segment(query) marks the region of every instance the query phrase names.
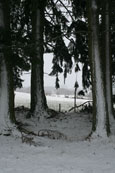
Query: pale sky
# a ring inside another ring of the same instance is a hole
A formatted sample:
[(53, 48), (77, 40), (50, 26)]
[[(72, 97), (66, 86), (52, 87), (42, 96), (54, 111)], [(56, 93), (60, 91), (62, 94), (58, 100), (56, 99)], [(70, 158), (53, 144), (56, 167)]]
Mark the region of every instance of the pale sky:
[[(49, 74), (51, 72), (52, 62), (52, 54), (45, 54), (44, 57), (44, 72), (47, 73), (48, 73), (48, 74), (44, 74), (44, 86), (51, 86), (55, 87), (55, 75), (54, 77), (52, 76), (47, 75)], [(74, 68), (72, 74), (68, 74), (68, 76), (66, 80), (66, 82), (64, 85), (64, 81), (63, 74), (61, 74), (59, 75), (60, 83), (60, 87), (62, 88), (66, 88), (70, 89), (69, 88), (73, 89), (74, 88), (74, 84), (76, 80), (76, 77), (79, 83), (80, 88), (82, 88), (81, 73), (80, 71), (77, 75), (77, 77), (74, 71)], [(25, 72), (22, 78), (22, 79), (26, 80), (23, 83), (23, 87), (29, 87), (30, 85), (30, 74), (29, 74)]]

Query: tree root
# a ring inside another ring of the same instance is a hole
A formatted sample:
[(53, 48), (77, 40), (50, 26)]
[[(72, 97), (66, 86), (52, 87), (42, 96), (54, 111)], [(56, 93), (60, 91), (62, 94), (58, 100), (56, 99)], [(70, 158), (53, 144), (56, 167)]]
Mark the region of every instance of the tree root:
[(37, 134), (35, 132), (31, 131), (28, 130), (20, 126), (18, 128), (22, 135), (23, 137), (23, 133), (27, 135), (30, 135), (42, 137), (48, 137), (50, 139), (61, 139), (66, 140), (67, 138), (67, 136), (60, 132), (55, 130), (43, 129), (39, 130)]

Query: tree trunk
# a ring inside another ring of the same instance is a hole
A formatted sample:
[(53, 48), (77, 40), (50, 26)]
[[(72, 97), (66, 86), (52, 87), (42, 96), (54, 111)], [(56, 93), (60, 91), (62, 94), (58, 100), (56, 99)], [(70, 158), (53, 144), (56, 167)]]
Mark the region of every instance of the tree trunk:
[(13, 83), (13, 78), (11, 66), (9, 62), (9, 53), (8, 48), (10, 39), (9, 34), (10, 36), (10, 31), (9, 26), (10, 28), (9, 19), (9, 10), (8, 6), (9, 2), (7, 0), (1, 1), (3, 0), (0, 0), (0, 32), (1, 30), (0, 37), (0, 133), (4, 133), (5, 131), (10, 130), (8, 129), (14, 126), (11, 124), (15, 122), (14, 109), (14, 100)]
[(92, 128), (93, 134), (95, 134), (102, 137), (109, 135), (110, 131), (108, 114), (108, 110), (106, 96), (105, 91), (104, 78), (103, 65), (101, 57), (99, 41), (99, 20), (98, 9), (97, 0), (89, 0), (89, 28), (90, 36), (89, 43), (89, 48), (91, 60), (92, 79), (93, 91), (93, 104), (94, 108), (93, 117), (93, 124)]
[(108, 114), (109, 112), (110, 117), (114, 117), (113, 114), (112, 96), (112, 79), (111, 66), (111, 62), (110, 45), (110, 14), (109, 14), (110, 12), (109, 5), (110, 7), (109, 2), (110, 4), (109, 0), (105, 0), (103, 3), (103, 7), (102, 22), (103, 20), (102, 25), (102, 29), (103, 27), (102, 33), (103, 31), (102, 36), (102, 43), (103, 41), (102, 46), (103, 44), (102, 50), (103, 54), (102, 52), (103, 60), (105, 61), (104, 65), (105, 63), (104, 71), (105, 69), (105, 81), (106, 93), (108, 109)]
[(37, 5), (33, 11), (32, 18), (32, 23), (33, 41), (34, 45), (33, 46), (33, 55), (32, 60), (31, 77), (31, 111), (33, 114), (35, 116), (41, 119), (48, 116), (47, 111), (47, 106), (46, 99), (44, 91), (44, 77), (43, 73), (44, 73), (43, 67), (44, 67), (43, 55), (44, 51), (43, 46), (43, 40), (44, 22), (44, 9), (37, 4)]

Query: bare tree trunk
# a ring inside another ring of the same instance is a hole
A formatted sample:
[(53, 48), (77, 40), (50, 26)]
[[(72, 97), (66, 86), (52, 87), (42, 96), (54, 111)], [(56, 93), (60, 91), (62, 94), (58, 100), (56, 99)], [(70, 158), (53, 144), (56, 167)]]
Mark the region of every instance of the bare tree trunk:
[(7, 0), (1, 1), (3, 0), (0, 0), (0, 31), (1, 29), (0, 38), (0, 132), (3, 133), (8, 130), (10, 130), (8, 129), (14, 126), (11, 124), (15, 122), (14, 109), (14, 99), (13, 84), (13, 80), (12, 69), (10, 63), (9, 57), (10, 57), (8, 49), (10, 39), (9, 34), (10, 36), (10, 31), (9, 26), (10, 28), (9, 19), (9, 10), (8, 6), (9, 2)]
[(102, 36), (103, 44), (103, 48), (102, 50), (104, 55), (104, 59), (103, 59), (105, 62), (105, 80), (106, 94), (107, 100), (108, 110), (110, 117), (114, 117), (113, 114), (112, 96), (112, 81), (111, 66), (111, 60), (110, 45), (110, 16), (109, 11), (110, 13), (109, 9), (110, 11), (109, 2), (110, 4), (109, 0), (105, 0), (103, 4), (104, 4), (103, 7), (103, 16), (102, 14), (103, 22), (103, 28), (102, 32), (103, 32)]
[(43, 46), (43, 40), (44, 22), (44, 11), (43, 7), (40, 7), (37, 2), (37, 5), (34, 10), (33, 8), (32, 22), (33, 40), (34, 45), (33, 46), (33, 51), (31, 75), (31, 111), (33, 114), (35, 116), (41, 119), (48, 116), (47, 111), (47, 106), (46, 99), (44, 91), (44, 77), (43, 72), (44, 74), (43, 66), (44, 68), (43, 55), (44, 51)]
[(92, 130), (94, 135), (95, 133), (97, 136), (101, 136), (101, 137), (109, 135), (110, 131), (108, 115), (108, 110), (106, 96), (105, 92), (104, 79), (103, 65), (101, 57), (99, 39), (99, 20), (98, 9), (97, 0), (89, 0), (89, 27), (90, 35), (89, 48), (91, 60), (92, 79), (93, 89), (93, 104), (94, 108), (93, 117), (93, 125)]

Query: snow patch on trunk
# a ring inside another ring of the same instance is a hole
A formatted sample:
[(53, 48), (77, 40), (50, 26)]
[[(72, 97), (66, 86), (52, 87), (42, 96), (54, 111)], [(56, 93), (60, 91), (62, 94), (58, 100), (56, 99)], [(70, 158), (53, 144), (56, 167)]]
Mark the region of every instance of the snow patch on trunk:
[(99, 46), (98, 30), (97, 25), (97, 13), (96, 8), (97, 10), (97, 5), (95, 0), (92, 0), (92, 5), (91, 7), (93, 11), (92, 12), (92, 25), (91, 23), (92, 31), (92, 49), (93, 55), (92, 59), (93, 65), (93, 73), (94, 77), (95, 89), (96, 112), (96, 116), (97, 122), (96, 127), (96, 131), (95, 133), (99, 136), (103, 136), (107, 135), (106, 132), (106, 104), (104, 92), (104, 86), (102, 70), (101, 63), (101, 58)]
[(97, 99), (96, 97), (97, 105), (97, 128), (96, 130), (99, 135), (104, 136), (105, 136), (106, 128), (105, 126), (106, 122), (105, 124), (106, 114), (106, 110), (105, 105), (106, 107), (105, 103), (104, 88), (102, 82), (101, 69), (100, 65), (101, 63), (99, 57), (100, 56), (99, 53), (99, 48), (97, 44), (97, 47), (95, 49), (95, 66), (96, 70), (95, 68), (96, 72), (96, 95)]
[[(40, 75), (36, 75), (36, 102), (34, 114), (35, 117), (38, 117), (39, 120), (42, 121), (45, 119), (43, 118), (49, 117), (49, 116), (46, 110), (45, 111), (44, 102), (44, 97), (43, 99), (44, 95), (43, 97), (44, 90), (43, 92), (44, 86), (42, 89), (42, 83), (43, 83), (42, 79)], [(36, 69), (36, 74), (39, 73), (40, 74), (41, 73), (40, 70), (41, 70), (39, 64), (38, 67)]]

